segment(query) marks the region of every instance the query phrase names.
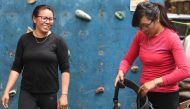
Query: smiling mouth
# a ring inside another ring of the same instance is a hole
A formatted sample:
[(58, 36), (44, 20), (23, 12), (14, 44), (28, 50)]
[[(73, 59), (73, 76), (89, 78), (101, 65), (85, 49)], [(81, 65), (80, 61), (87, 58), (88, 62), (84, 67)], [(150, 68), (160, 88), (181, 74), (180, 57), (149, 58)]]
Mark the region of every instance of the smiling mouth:
[(48, 29), (52, 28), (51, 27), (51, 25), (43, 25), (43, 28)]

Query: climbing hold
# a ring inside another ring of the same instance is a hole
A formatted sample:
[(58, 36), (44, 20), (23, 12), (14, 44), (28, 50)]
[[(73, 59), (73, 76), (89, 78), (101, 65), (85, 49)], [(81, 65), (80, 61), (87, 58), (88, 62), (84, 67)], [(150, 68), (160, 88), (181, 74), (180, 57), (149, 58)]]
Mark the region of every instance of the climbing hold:
[(115, 13), (115, 17), (120, 20), (123, 20), (125, 17), (125, 15), (123, 11), (116, 11)]
[(16, 90), (12, 89), (14, 90), (9, 91), (9, 96), (12, 97), (16, 95)]
[(13, 57), (15, 57), (15, 53), (11, 51), (8, 51), (9, 57), (15, 58)]
[(99, 50), (98, 53), (98, 55), (103, 56), (104, 56), (104, 51), (103, 50)]
[(69, 49), (68, 51), (68, 55), (70, 58), (70, 54), (71, 54)]
[(32, 32), (34, 30), (32, 28), (28, 26), (26, 33)]
[(113, 109), (120, 109), (121, 105), (119, 102), (115, 104), (114, 105)]
[(117, 102), (119, 103), (117, 104), (119, 108), (121, 107), (121, 103)]
[(27, 0), (27, 3), (30, 4), (34, 4), (37, 0)]
[(135, 73), (138, 72), (139, 68), (138, 66), (134, 65), (131, 67), (131, 71)]
[(88, 20), (91, 20), (91, 16), (89, 15), (85, 12), (81, 10), (76, 10), (75, 12), (76, 16), (82, 19), (90, 21)]
[(96, 94), (99, 94), (104, 92), (104, 87), (102, 86), (98, 87), (96, 90)]
[(4, 84), (0, 83), (0, 92), (3, 88), (3, 85)]

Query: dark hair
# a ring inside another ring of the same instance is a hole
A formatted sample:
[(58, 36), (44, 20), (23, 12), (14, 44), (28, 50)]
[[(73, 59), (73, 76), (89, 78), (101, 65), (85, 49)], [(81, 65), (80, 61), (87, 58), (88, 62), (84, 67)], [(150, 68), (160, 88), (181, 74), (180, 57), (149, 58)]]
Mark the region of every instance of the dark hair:
[[(54, 16), (54, 12), (52, 8), (48, 5), (38, 5), (38, 7), (37, 5), (33, 11), (32, 16), (32, 20), (33, 18), (33, 17), (37, 17), (39, 13), (40, 10), (49, 9), (51, 12), (52, 10), (52, 12)], [(33, 24), (33, 28), (37, 27), (36, 26), (34, 22)]]
[(166, 10), (165, 9), (163, 5), (162, 7), (162, 5), (158, 3), (146, 2), (140, 2), (137, 6), (133, 16), (132, 22), (132, 26), (134, 27), (138, 27), (140, 23), (141, 18), (145, 16), (148, 19), (154, 22), (155, 21), (159, 18), (157, 17), (159, 17), (160, 22), (162, 26), (166, 27), (175, 31), (175, 29), (170, 21), (167, 16)]

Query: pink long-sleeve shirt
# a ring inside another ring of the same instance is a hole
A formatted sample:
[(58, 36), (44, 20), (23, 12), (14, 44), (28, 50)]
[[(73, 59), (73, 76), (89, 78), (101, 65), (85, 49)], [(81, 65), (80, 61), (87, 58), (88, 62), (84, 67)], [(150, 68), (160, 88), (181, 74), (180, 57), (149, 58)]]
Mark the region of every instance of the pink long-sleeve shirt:
[(143, 32), (139, 31), (137, 33), (127, 53), (120, 63), (119, 70), (121, 70), (126, 73), (129, 68), (138, 55), (142, 63), (142, 72), (140, 78), (140, 83), (141, 85), (156, 78), (161, 77), (162, 77), (163, 81), (163, 86), (152, 90), (152, 92), (173, 92), (178, 90), (178, 82), (188, 77), (190, 77), (190, 68), (188, 65), (187, 59), (186, 59), (183, 47), (178, 35), (173, 31), (167, 28), (165, 28), (163, 32), (162, 32), (158, 35), (153, 37), (149, 37), (144, 34)]

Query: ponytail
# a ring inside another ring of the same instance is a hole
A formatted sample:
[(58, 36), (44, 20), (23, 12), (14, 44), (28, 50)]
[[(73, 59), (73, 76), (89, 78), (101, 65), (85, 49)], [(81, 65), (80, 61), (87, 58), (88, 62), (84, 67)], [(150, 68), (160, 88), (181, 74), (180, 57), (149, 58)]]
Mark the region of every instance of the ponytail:
[(158, 5), (158, 7), (160, 11), (160, 22), (163, 26), (168, 28), (174, 31), (176, 31), (176, 30), (169, 19), (167, 15), (167, 13), (164, 7), (163, 5), (162, 7), (162, 5), (158, 3), (154, 3), (157, 7)]

